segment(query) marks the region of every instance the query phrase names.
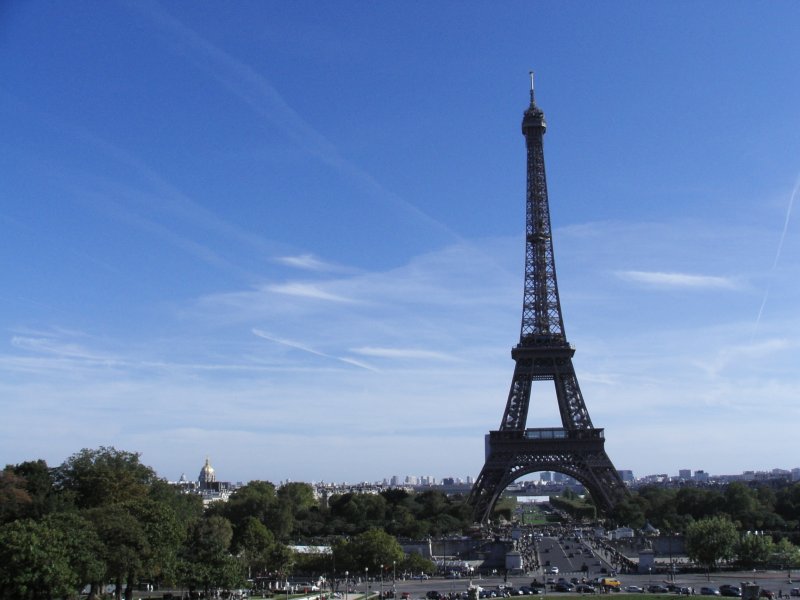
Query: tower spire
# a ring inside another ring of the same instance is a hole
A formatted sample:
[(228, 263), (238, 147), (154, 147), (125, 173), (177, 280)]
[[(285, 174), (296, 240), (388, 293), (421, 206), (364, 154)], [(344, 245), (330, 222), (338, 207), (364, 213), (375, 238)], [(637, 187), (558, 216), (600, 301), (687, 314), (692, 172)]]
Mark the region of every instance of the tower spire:
[(534, 73), (533, 71), (529, 71), (530, 81), (530, 102), (531, 106), (535, 106), (534, 84)]

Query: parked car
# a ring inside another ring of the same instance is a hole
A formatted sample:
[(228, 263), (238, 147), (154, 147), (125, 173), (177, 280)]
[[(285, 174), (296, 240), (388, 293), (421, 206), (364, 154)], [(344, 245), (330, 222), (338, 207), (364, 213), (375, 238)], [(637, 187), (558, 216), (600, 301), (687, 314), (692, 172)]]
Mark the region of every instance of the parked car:
[(761, 589), (759, 595), (761, 597), (769, 599), (767, 600), (772, 600), (775, 596), (774, 592), (771, 591), (766, 589)]
[(627, 592), (632, 593), (643, 593), (646, 591), (642, 587), (634, 585), (630, 585), (625, 588), (626, 593)]
[(648, 586), (647, 591), (651, 593), (658, 593), (662, 594), (664, 593), (668, 593), (668, 591), (667, 587), (659, 584), (652, 584)]
[(575, 586), (572, 584), (564, 581), (560, 581), (555, 586), (555, 592), (571, 592), (575, 591)]
[(425, 597), (429, 600), (439, 600), (443, 597), (442, 596), (438, 591), (427, 591)]
[(589, 593), (593, 594), (597, 592), (596, 591), (595, 588), (587, 584), (579, 584), (575, 586), (575, 591), (579, 593)]
[(800, 588), (792, 588), (790, 592), (790, 596), (795, 597), (800, 597)]
[(720, 593), (718, 589), (711, 587), (701, 587), (700, 590), (700, 594), (703, 595), (713, 595), (717, 596), (721, 594)]
[(741, 597), (741, 589), (737, 586), (732, 585), (728, 584), (724, 584), (719, 587), (719, 591), (721, 596), (734, 597)]
[(559, 570), (558, 566), (552, 565), (546, 567), (545, 572), (545, 573), (550, 574), (558, 574)]

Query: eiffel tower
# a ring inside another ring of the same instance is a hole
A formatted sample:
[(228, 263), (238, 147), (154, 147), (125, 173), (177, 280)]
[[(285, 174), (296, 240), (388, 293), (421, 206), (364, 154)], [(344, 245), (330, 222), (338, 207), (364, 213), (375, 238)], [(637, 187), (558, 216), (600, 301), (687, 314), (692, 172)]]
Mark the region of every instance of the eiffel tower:
[[(566, 340), (557, 284), (543, 152), (543, 137), (546, 127), (544, 114), (534, 101), (533, 76), (531, 72), (530, 105), (523, 115), (522, 128), (527, 148), (526, 243), (523, 305), (520, 340), (511, 352), (515, 367), (506, 407), (498, 430), (490, 431), (485, 440), (486, 457), (484, 466), (467, 500), (473, 508), (476, 521), (486, 522), (503, 489), (520, 477), (536, 471), (556, 471), (570, 476), (583, 484), (600, 510), (608, 511), (627, 495), (627, 489), (605, 451), (603, 430), (593, 426), (582, 396), (572, 362), (575, 350)], [(562, 428), (526, 428), (533, 381), (553, 381), (562, 424)]]

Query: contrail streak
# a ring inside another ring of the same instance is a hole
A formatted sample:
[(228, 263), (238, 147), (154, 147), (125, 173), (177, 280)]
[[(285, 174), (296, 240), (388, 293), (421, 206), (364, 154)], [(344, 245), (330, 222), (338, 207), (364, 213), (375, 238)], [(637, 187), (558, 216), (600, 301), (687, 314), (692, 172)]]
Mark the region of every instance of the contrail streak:
[(785, 220), (775, 257), (772, 266), (770, 270), (767, 284), (754, 326), (753, 337), (754, 337), (758, 329), (769, 294), (773, 276), (779, 262), (787, 232), (795, 199), (800, 191), (800, 177), (798, 180), (792, 192), (787, 209)]

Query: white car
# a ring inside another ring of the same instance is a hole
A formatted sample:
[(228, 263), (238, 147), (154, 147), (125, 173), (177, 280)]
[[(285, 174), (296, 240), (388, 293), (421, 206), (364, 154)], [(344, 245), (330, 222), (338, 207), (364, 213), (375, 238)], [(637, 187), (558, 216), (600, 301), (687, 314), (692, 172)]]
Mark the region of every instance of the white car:
[(549, 566), (545, 568), (545, 573), (550, 574), (558, 574), (560, 569), (556, 566)]

